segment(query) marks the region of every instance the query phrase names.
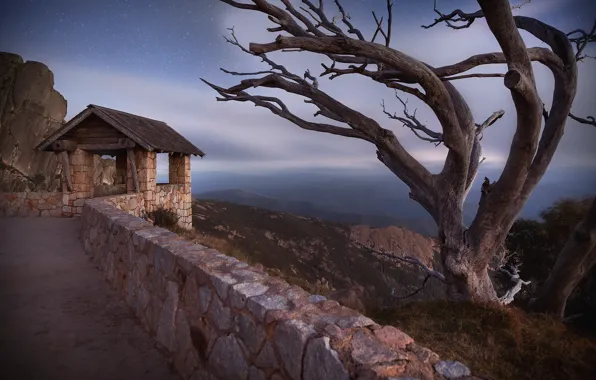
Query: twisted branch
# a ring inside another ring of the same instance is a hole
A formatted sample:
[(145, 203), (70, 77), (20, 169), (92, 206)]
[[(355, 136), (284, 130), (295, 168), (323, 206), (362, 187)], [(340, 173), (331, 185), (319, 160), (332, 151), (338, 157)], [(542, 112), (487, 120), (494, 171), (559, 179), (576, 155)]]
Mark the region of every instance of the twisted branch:
[[(396, 90), (395, 96), (403, 106), (403, 113), (406, 118), (398, 116), (396, 113), (391, 114), (386, 109), (384, 99), (381, 104), (383, 113), (387, 115), (391, 119), (400, 121), (404, 127), (408, 127), (419, 139), (436, 144), (436, 146), (443, 142), (443, 137), (442, 133), (436, 132), (428, 128), (416, 118), (416, 114), (417, 108), (412, 115), (408, 111), (407, 104), (407, 100), (405, 101), (401, 99)], [(423, 136), (417, 132), (421, 132), (427, 136)]]

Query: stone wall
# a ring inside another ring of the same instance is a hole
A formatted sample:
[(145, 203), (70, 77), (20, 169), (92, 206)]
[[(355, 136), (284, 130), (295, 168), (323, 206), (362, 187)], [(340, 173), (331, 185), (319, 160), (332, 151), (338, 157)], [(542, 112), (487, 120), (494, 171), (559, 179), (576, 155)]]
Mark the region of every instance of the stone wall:
[(416, 379), (473, 378), (466, 367), (457, 362), (441, 361), (435, 353), (418, 345), (406, 334), (391, 326), (380, 326), (370, 319), (321, 296), (314, 295), (214, 250), (184, 240), (177, 235), (116, 208), (104, 198), (86, 201), (82, 216), (82, 238), (86, 252), (105, 274), (108, 280), (123, 296), (145, 328), (168, 353), (175, 368), (186, 379), (231, 380), (279, 380)]
[(178, 224), (181, 228), (188, 229), (192, 229), (192, 202), (190, 190), (190, 186), (186, 185), (172, 184), (157, 184), (155, 203), (156, 207), (164, 207), (165, 209), (169, 209), (177, 213), (178, 217), (179, 217)]
[(135, 193), (131, 194), (127, 194), (123, 195), (113, 196), (102, 198), (96, 198), (94, 199), (102, 200), (129, 214), (137, 217), (141, 217), (145, 216), (146, 212), (145, 206), (144, 197), (142, 193)]
[(0, 192), (0, 216), (47, 216), (58, 217), (62, 216), (62, 192), (24, 192), (10, 193)]

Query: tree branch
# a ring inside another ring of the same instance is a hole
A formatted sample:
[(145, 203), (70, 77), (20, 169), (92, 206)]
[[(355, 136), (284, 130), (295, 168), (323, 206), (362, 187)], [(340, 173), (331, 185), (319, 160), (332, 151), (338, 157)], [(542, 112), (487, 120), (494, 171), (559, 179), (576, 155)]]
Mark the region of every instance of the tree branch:
[[(457, 9), (448, 14), (444, 14), (440, 12), (437, 8), (437, 0), (434, 0), (434, 12), (440, 16), (435, 19), (433, 23), (428, 25), (422, 25), (422, 28), (428, 29), (442, 22), (443, 22), (449, 27), (453, 29), (462, 29), (467, 28), (472, 25), (475, 20), (484, 16), (481, 10), (477, 11), (473, 13), (466, 13), (459, 9)], [(464, 24), (458, 25), (453, 23), (463, 23)]]
[(477, 129), (476, 130), (476, 134), (481, 134), (484, 130), (492, 125), (497, 121), (504, 116), (505, 112), (504, 110), (500, 110), (495, 112), (490, 116), (482, 123), (480, 124), (476, 124)]
[(225, 89), (215, 85), (201, 78), (201, 80), (219, 93), (222, 97), (216, 99), (219, 101), (237, 101), (244, 102), (249, 101), (258, 106), (269, 109), (273, 113), (291, 122), (304, 129), (314, 131), (327, 133), (341, 136), (362, 139), (371, 142), (373, 141), (363, 133), (352, 129), (332, 125), (323, 123), (315, 123), (306, 121), (291, 113), (285, 104), (279, 98), (264, 96), (254, 96), (238, 89)]
[(448, 81), (460, 79), (479, 78), (501, 78), (505, 76), (505, 74), (499, 73), (478, 73), (476, 74), (469, 74), (450, 77), (442, 77), (441, 79), (444, 81)]
[[(434, 11), (440, 16), (435, 19), (433, 23), (428, 25), (422, 25), (423, 28), (428, 29), (442, 22), (447, 26), (453, 29), (463, 29), (468, 28), (478, 19), (484, 17), (484, 12), (481, 10), (471, 13), (466, 13), (459, 9), (456, 9), (448, 14), (444, 14), (437, 9), (437, 0), (434, 0)], [(531, 2), (531, 0), (524, 0), (521, 4), (510, 6), (510, 10), (519, 9), (523, 6)], [(460, 25), (456, 25), (456, 23), (461, 23)]]
[(532, 281), (525, 281), (520, 278), (519, 271), (519, 264), (510, 266), (511, 271), (508, 270), (503, 266), (499, 268), (500, 271), (508, 275), (513, 282), (515, 283), (514, 286), (507, 290), (505, 294), (499, 298), (499, 302), (504, 305), (507, 305), (514, 301), (515, 295), (521, 291), (522, 285), (529, 285)]
[(391, 39), (392, 21), (392, 14), (393, 0), (387, 0), (386, 4), (387, 4), (388, 21), (387, 32), (383, 31), (382, 24), (383, 18), (378, 19), (374, 11), (372, 13), (377, 27), (370, 42), (374, 42), (376, 35), (380, 32), (385, 39), (385, 47), (389, 47)]
[[(442, 133), (436, 132), (428, 128), (417, 119), (415, 109), (413, 114), (409, 114), (407, 106), (407, 101), (402, 100), (395, 91), (395, 96), (403, 106), (403, 113), (406, 118), (398, 116), (396, 113), (391, 114), (386, 110), (384, 100), (381, 104), (383, 113), (387, 115), (391, 119), (400, 121), (404, 127), (408, 127), (419, 139), (433, 143), (436, 143), (437, 146), (444, 141)], [(426, 137), (419, 134), (418, 131), (424, 133)]]
[(483, 122), (479, 124), (475, 123), (476, 128), (472, 150), (470, 156), (470, 160), (463, 199), (466, 199), (477, 176), (479, 167), (482, 162), (484, 162), (485, 158), (481, 158), (482, 152), (481, 140), (482, 140), (484, 130), (492, 125), (505, 115), (504, 109), (495, 112)]
[(260, 54), (290, 48), (325, 54), (357, 54), (391, 67), (398, 68), (406, 74), (416, 79), (416, 83), (420, 84), (426, 93), (426, 102), (433, 110), (443, 128), (444, 142), (447, 147), (460, 157), (465, 157), (467, 154), (464, 140), (456, 114), (453, 109), (451, 95), (443, 83), (432, 71), (427, 65), (423, 64), (399, 51), (365, 41), (356, 40), (347, 38), (329, 37), (308, 38), (302, 37), (288, 37), (279, 35), (273, 43), (263, 44), (250, 43), (249, 50), (256, 54)]
[(447, 282), (443, 273), (433, 270), (428, 267), (421, 261), (416, 257), (403, 255), (403, 251), (401, 256), (396, 254), (395, 252), (383, 252), (367, 246), (357, 241), (353, 240), (352, 239), (352, 243), (357, 247), (362, 248), (377, 255), (393, 260), (400, 261), (404, 263), (416, 266), (421, 269), (427, 274), (431, 277), (435, 278), (442, 282)]
[(580, 123), (589, 125), (596, 126), (596, 119), (592, 116), (588, 116), (585, 118), (581, 118), (576, 116), (571, 113), (569, 113), (569, 117), (576, 121)]
[[(581, 56), (583, 51), (590, 42), (596, 42), (596, 19), (590, 32), (588, 33), (581, 29), (577, 29), (567, 34), (567, 36), (571, 42), (575, 44), (577, 51), (575, 57), (578, 62), (590, 56), (586, 55)], [(576, 38), (571, 36), (576, 35)]]
[[(317, 81), (307, 70), (303, 78), (288, 71), (285, 67), (276, 63), (268, 58), (265, 53), (256, 53), (242, 47), (231, 29), (232, 37), (225, 40), (252, 55), (256, 55), (271, 66), (271, 70), (248, 73), (241, 73), (223, 70), (233, 75), (268, 74), (263, 77), (242, 80), (240, 84), (229, 88), (223, 88), (203, 80), (208, 85), (220, 94), (219, 101), (230, 101), (251, 102), (258, 106), (263, 107), (305, 129), (361, 139), (374, 144), (378, 149), (377, 158), (408, 185), (419, 203), (433, 215), (437, 214), (434, 199), (432, 195), (432, 178), (427, 169), (423, 166), (406, 151), (392, 132), (383, 128), (374, 120), (348, 107), (319, 90)], [(321, 123), (311, 123), (291, 113), (283, 102), (276, 98), (252, 95), (245, 91), (257, 87), (277, 88), (306, 98), (306, 102), (314, 105), (320, 109), (314, 115), (321, 115), (333, 120), (343, 123), (348, 124), (350, 128), (345, 128), (333, 125)]]

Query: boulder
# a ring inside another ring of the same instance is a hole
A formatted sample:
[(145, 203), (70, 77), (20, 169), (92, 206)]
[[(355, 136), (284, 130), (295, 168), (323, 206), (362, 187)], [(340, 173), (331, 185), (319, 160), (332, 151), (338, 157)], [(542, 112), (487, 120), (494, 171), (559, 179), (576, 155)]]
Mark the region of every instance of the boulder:
[(61, 164), (54, 153), (33, 151), (36, 145), (62, 125), (67, 111), (67, 102), (54, 88), (54, 76), (50, 69), (42, 63), (33, 61), (25, 61), (19, 55), (0, 52), (0, 191), (8, 192), (17, 191), (46, 190), (54, 191), (60, 187)]
[(116, 160), (111, 158), (104, 158), (94, 154), (94, 185), (100, 185), (104, 184), (107, 185), (114, 185), (114, 181), (116, 173)]

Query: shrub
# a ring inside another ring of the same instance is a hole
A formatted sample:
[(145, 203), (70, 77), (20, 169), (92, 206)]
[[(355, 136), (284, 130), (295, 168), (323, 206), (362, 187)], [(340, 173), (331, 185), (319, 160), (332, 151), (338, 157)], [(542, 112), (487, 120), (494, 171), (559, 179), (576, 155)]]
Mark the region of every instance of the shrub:
[(152, 211), (148, 213), (148, 217), (153, 220), (154, 224), (160, 227), (168, 229), (175, 229), (177, 225), (179, 218), (175, 211), (171, 209), (167, 209), (161, 206)]

